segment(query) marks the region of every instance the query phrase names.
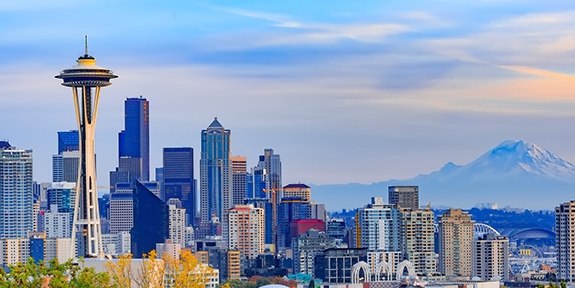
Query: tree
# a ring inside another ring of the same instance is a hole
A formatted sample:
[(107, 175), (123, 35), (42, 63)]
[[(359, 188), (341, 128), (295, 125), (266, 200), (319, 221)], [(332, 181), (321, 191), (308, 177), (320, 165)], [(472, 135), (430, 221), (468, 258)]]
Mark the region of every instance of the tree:
[(186, 250), (181, 253), (180, 259), (176, 259), (166, 252), (162, 256), (162, 260), (164, 260), (165, 266), (165, 273), (166, 281), (170, 287), (183, 288), (204, 287), (209, 282), (209, 278), (214, 276), (214, 269), (199, 262), (195, 256), (193, 256), (191, 252)]
[(132, 254), (125, 254), (118, 257), (117, 261), (114, 262), (110, 261), (104, 264), (105, 267), (109, 275), (111, 276), (112, 282), (116, 287), (123, 288), (130, 288), (132, 280), (134, 276), (132, 272)]
[(163, 286), (165, 270), (165, 266), (163, 260), (157, 259), (157, 255), (155, 250), (153, 250), (149, 253), (144, 255), (144, 260), (134, 280), (139, 287), (161, 287)]
[[(9, 265), (10, 272), (8, 274), (1, 268), (0, 277), (0, 288), (17, 287), (48, 287), (52, 288), (67, 287), (85, 288), (98, 287), (112, 287), (108, 273), (96, 273), (94, 269), (90, 267), (81, 268), (80, 265), (73, 263), (71, 259), (63, 263), (59, 263), (56, 258), (51, 261), (48, 266), (43, 263), (36, 264), (31, 257), (27, 262)], [(79, 259), (79, 264), (83, 264), (83, 259)]]

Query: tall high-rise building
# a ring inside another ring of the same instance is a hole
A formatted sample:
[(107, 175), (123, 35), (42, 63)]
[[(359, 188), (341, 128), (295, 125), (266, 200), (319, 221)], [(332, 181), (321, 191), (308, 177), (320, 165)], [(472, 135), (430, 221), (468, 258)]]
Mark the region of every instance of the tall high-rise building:
[(32, 150), (20, 150), (10, 146), (7, 142), (2, 141), (0, 144), (0, 211), (2, 211), (2, 217), (0, 217), (0, 239), (9, 238), (26, 238), (29, 232), (33, 231), (34, 218), (33, 205), (32, 154)]
[[(186, 247), (185, 235), (186, 237), (186, 209), (178, 208), (177, 205), (172, 205), (168, 202), (169, 212), (169, 237), (174, 244), (178, 244), (182, 247)], [(177, 201), (179, 200), (173, 199)]]
[(422, 275), (429, 275), (437, 272), (435, 247), (434, 230), (434, 212), (428, 207), (425, 209), (401, 209), (401, 217), (402, 221), (401, 226), (402, 252), (405, 258), (411, 262), (414, 266), (416, 273)]
[(502, 280), (509, 281), (509, 240), (507, 236), (502, 236), (491, 234), (485, 234), (484, 236), (473, 240), (472, 271), (472, 277), (478, 277), (483, 281), (489, 281), (494, 277), (498, 277)]
[(125, 128), (118, 135), (118, 166), (115, 171), (110, 171), (110, 180), (111, 192), (115, 189), (116, 183), (122, 182), (125, 183), (131, 183), (135, 180), (146, 182), (149, 181), (150, 170), (149, 157), (149, 101), (141, 96), (138, 98), (127, 98), (124, 103), (124, 116)]
[(139, 167), (139, 171), (135, 172), (140, 174), (137, 179), (144, 182), (149, 181), (149, 101), (141, 96), (138, 98), (127, 98), (125, 101), (125, 129), (119, 133), (119, 155), (120, 159), (124, 157), (131, 158), (141, 158), (141, 167)]
[(206, 129), (201, 131), (201, 148), (200, 171), (200, 209), (201, 223), (200, 236), (205, 236), (212, 233), (213, 217), (223, 220), (224, 213), (232, 207), (232, 163), (230, 159), (231, 153), (231, 131), (224, 128), (216, 118)]
[(142, 257), (143, 253), (148, 253), (155, 248), (156, 243), (164, 243), (169, 237), (169, 214), (168, 205), (161, 200), (151, 191), (137, 180), (133, 189), (133, 227), (131, 231), (131, 251), (136, 258)]
[(400, 228), (401, 216), (398, 208), (394, 205), (384, 204), (382, 197), (371, 197), (371, 203), (362, 208), (357, 209), (356, 214), (356, 247), (361, 248), (366, 248), (370, 251), (396, 252), (401, 250)]
[[(175, 147), (171, 148), (163, 148), (163, 178), (164, 200), (166, 201), (172, 198), (180, 199), (182, 207), (186, 209), (187, 218), (186, 222), (193, 226), (196, 226), (196, 214), (197, 208), (196, 191), (194, 183), (194, 165), (193, 148), (189, 147)], [(180, 244), (184, 247), (183, 243)]]
[(228, 210), (228, 227), (229, 227), (227, 239), (228, 239), (228, 250), (237, 250), (249, 259), (256, 259), (257, 256), (264, 253), (264, 210), (250, 205), (236, 205), (236, 206)]
[(264, 210), (265, 222), (264, 243), (268, 245), (274, 244), (273, 240), (272, 229), (272, 205), (270, 199), (254, 198), (249, 199), (245, 199), (244, 204), (252, 205), (257, 208), (260, 208)]
[(247, 172), (247, 161), (245, 156), (232, 156), (230, 158), (232, 162), (232, 205), (239, 205), (243, 204), (246, 197), (246, 182), (248, 173)]
[(419, 209), (419, 191), (418, 186), (388, 186), (388, 200), (389, 204), (395, 205), (402, 208)]
[(103, 251), (101, 243), (101, 229), (99, 216), (96, 172), (95, 147), (95, 128), (101, 87), (110, 86), (110, 80), (117, 77), (111, 70), (96, 66), (96, 59), (88, 54), (87, 41), (86, 37), (85, 54), (77, 59), (78, 65), (64, 70), (54, 77), (64, 80), (61, 85), (72, 88), (79, 134), (80, 168), (77, 183), (78, 198), (73, 220), (73, 229), (72, 236), (75, 242), (76, 236), (76, 231), (79, 231), (78, 255), (83, 256), (100, 257)]
[(464, 212), (460, 209), (451, 209), (440, 216), (439, 221), (439, 271), (448, 278), (457, 279), (467, 279), (471, 276), (472, 270), (472, 246), (474, 227), (473, 229), (474, 222), (469, 214)]
[(273, 234), (274, 242), (277, 242), (278, 228), (278, 206), (284, 196), (282, 192), (282, 171), (281, 158), (279, 154), (275, 154), (273, 149), (266, 148), (263, 155), (260, 155), (258, 164), (256, 168), (263, 171), (263, 177), (265, 190), (267, 198), (271, 200), (272, 204)]
[(559, 206), (555, 208), (556, 218), (556, 240), (557, 262), (557, 279), (571, 282), (575, 277), (575, 252), (575, 236), (572, 232), (575, 226), (573, 223), (575, 223), (575, 199), (569, 202), (560, 204)]
[(60, 154), (65, 151), (78, 151), (79, 149), (79, 134), (78, 130), (71, 130), (69, 131), (61, 131), (57, 132), (58, 138), (58, 154)]

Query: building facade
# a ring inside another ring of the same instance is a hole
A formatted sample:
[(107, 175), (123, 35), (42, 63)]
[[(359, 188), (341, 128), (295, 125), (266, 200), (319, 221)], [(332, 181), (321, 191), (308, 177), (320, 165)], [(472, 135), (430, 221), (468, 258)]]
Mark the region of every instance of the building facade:
[(379, 251), (390, 252), (401, 251), (400, 225), (401, 221), (400, 211), (393, 205), (384, 204), (381, 197), (372, 197), (371, 203), (362, 208), (357, 209), (356, 214), (356, 247), (361, 248), (367, 248), (369, 252)]
[(155, 248), (156, 243), (164, 243), (169, 237), (169, 216), (168, 205), (166, 204), (140, 182), (136, 180), (133, 192), (133, 227), (131, 230), (131, 250), (135, 258), (140, 258), (144, 253), (148, 253)]
[(244, 200), (247, 194), (247, 165), (247, 161), (245, 156), (231, 156), (230, 159), (232, 162), (232, 205), (239, 205), (244, 204)]
[(146, 182), (149, 181), (149, 174), (150, 169), (149, 165), (149, 101), (140, 96), (139, 98), (127, 98), (124, 102), (124, 130), (120, 131), (118, 135), (118, 166), (116, 170), (110, 172), (110, 184), (112, 192), (118, 182), (131, 183), (135, 180)]
[(188, 225), (196, 226), (196, 213), (197, 209), (196, 190), (194, 183), (194, 163), (193, 148), (189, 147), (172, 147), (168, 148), (163, 148), (163, 201), (173, 198), (178, 198), (182, 203), (182, 208), (186, 208), (186, 220)]
[(235, 207), (228, 210), (228, 250), (236, 250), (243, 254), (247, 259), (256, 259), (257, 256), (264, 253), (264, 219), (265, 221), (264, 210), (250, 205), (236, 205)]
[(418, 186), (388, 186), (388, 200), (389, 204), (395, 205), (402, 208), (419, 209), (419, 191)]
[(460, 209), (451, 209), (440, 216), (439, 221), (439, 262), (439, 271), (449, 279), (469, 279), (472, 273), (472, 245), (474, 228), (473, 227), (474, 222), (469, 214), (464, 212)]
[(473, 248), (472, 263), (472, 277), (478, 277), (483, 281), (488, 281), (494, 277), (499, 277), (500, 280), (509, 281), (509, 240), (507, 236), (502, 236), (491, 234), (486, 234), (478, 239), (474, 239), (472, 244)]
[(225, 212), (232, 207), (232, 173), (232, 163), (230, 159), (231, 153), (231, 131), (224, 128), (216, 118), (201, 134), (200, 184), (200, 236), (204, 236), (213, 234), (212, 226), (214, 222), (213, 217), (222, 220)]
[(289, 198), (290, 197), (300, 197), (305, 202), (311, 202), (311, 189), (310, 187), (306, 185), (301, 183), (296, 183), (298, 184), (289, 184), (283, 187), (283, 197)]
[(324, 232), (312, 229), (294, 238), (292, 246), (293, 248), (293, 274), (301, 273), (314, 276), (315, 270), (315, 256), (330, 248), (336, 248), (336, 239), (331, 237)]
[(434, 213), (428, 206), (427, 209), (401, 209), (401, 215), (402, 223), (401, 227), (402, 251), (405, 259), (410, 261), (414, 266), (416, 274), (430, 276), (437, 272), (434, 232)]
[(24, 238), (28, 237), (28, 233), (33, 231), (34, 218), (33, 213), (33, 203), (32, 154), (32, 150), (20, 150), (10, 146), (6, 141), (5, 144), (0, 143), (0, 211), (2, 211), (2, 217), (0, 217), (0, 238)]
[(569, 202), (560, 204), (559, 206), (555, 208), (556, 218), (556, 240), (557, 262), (557, 280), (572, 281), (575, 277), (575, 257), (575, 236), (572, 232), (574, 228), (575, 218), (575, 199)]

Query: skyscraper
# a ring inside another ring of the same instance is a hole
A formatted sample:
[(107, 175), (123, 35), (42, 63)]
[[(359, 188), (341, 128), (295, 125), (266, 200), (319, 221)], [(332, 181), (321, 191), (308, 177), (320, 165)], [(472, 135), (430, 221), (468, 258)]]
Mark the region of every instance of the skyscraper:
[(20, 150), (10, 146), (9, 142), (0, 141), (0, 211), (2, 211), (2, 217), (0, 217), (0, 238), (24, 238), (28, 237), (28, 232), (33, 231), (33, 224), (34, 220), (33, 213), (33, 192), (32, 169), (32, 150)]
[(110, 173), (110, 186), (115, 187), (116, 183), (122, 182), (131, 183), (135, 180), (143, 181), (145, 182), (149, 181), (149, 102), (141, 96), (138, 98), (128, 98), (124, 101), (125, 107), (124, 122), (125, 120), (125, 129), (119, 132), (118, 139), (119, 142), (118, 165), (117, 170)]
[(399, 207), (404, 208), (419, 209), (419, 195), (418, 186), (388, 186), (388, 200), (389, 204), (395, 205)]
[(211, 227), (212, 217), (217, 217), (220, 221), (223, 220), (224, 212), (231, 208), (232, 199), (231, 195), (232, 189), (232, 164), (230, 159), (231, 151), (231, 131), (224, 128), (216, 118), (201, 134), (201, 149), (200, 172), (200, 203), (201, 227), (200, 236), (204, 236), (211, 232)]
[(366, 248), (370, 251), (378, 251), (393, 252), (400, 251), (401, 246), (400, 231), (400, 210), (394, 205), (384, 204), (382, 197), (372, 197), (371, 203), (362, 208), (357, 209), (356, 216), (356, 247), (361, 248)]
[(197, 209), (196, 190), (194, 186), (194, 165), (193, 148), (189, 147), (174, 147), (172, 148), (163, 148), (163, 176), (164, 200), (167, 201), (172, 198), (179, 199), (186, 210), (187, 218), (186, 222), (193, 226), (196, 226), (196, 213)]
[(469, 214), (464, 212), (460, 209), (450, 209), (439, 217), (439, 248), (440, 252), (439, 265), (439, 272), (450, 278), (463, 279), (467, 279), (471, 276), (472, 268), (472, 256), (473, 226), (474, 222)]
[(58, 138), (58, 154), (60, 154), (65, 151), (78, 151), (79, 149), (79, 134), (78, 130), (71, 130), (69, 131), (59, 131), (57, 132)]
[(425, 209), (401, 209), (401, 231), (402, 249), (403, 257), (410, 261), (414, 266), (416, 274), (427, 275), (437, 272), (435, 247), (434, 230), (434, 212), (428, 207)]
[(560, 204), (559, 206), (555, 208), (556, 218), (556, 240), (557, 262), (557, 279), (571, 282), (575, 277), (575, 257), (575, 249), (573, 248), (575, 243), (575, 236), (572, 232), (574, 227), (573, 223), (575, 222), (575, 199), (569, 202)]
[(229, 227), (227, 239), (228, 239), (228, 250), (237, 250), (249, 259), (255, 259), (259, 254), (263, 254), (264, 250), (264, 210), (260, 208), (256, 208), (251, 205), (236, 205), (236, 206), (228, 210), (228, 215)]
[(283, 198), (282, 187), (282, 172), (281, 159), (279, 154), (275, 154), (273, 149), (264, 149), (264, 154), (259, 156), (258, 165), (252, 170), (254, 191), (253, 193), (254, 197), (259, 197), (260, 193), (263, 191), (266, 198), (270, 199), (272, 206), (272, 234), (273, 242), (277, 244), (277, 235), (279, 234), (278, 225), (278, 206)]
[(232, 156), (230, 158), (232, 162), (232, 183), (233, 181), (232, 190), (232, 205), (239, 205), (243, 204), (247, 194), (246, 192), (247, 184), (246, 186), (247, 174), (247, 161), (245, 156)]
[(86, 37), (85, 54), (77, 59), (78, 65), (64, 70), (54, 77), (64, 80), (62, 85), (72, 89), (79, 133), (80, 169), (77, 182), (78, 194), (77, 204), (73, 219), (74, 223), (72, 237), (76, 237), (76, 231), (80, 231), (79, 253), (83, 256), (101, 256), (102, 251), (101, 238), (101, 231), (97, 195), (96, 167), (95, 158), (95, 128), (101, 87), (110, 86), (110, 80), (117, 77), (111, 70), (96, 66), (96, 59), (88, 54), (87, 41)]
[(156, 243), (162, 243), (169, 238), (169, 209), (167, 204), (160, 199), (140, 182), (136, 180), (133, 190), (133, 227), (131, 231), (131, 251), (136, 258), (142, 257), (143, 253), (148, 253), (156, 247)]

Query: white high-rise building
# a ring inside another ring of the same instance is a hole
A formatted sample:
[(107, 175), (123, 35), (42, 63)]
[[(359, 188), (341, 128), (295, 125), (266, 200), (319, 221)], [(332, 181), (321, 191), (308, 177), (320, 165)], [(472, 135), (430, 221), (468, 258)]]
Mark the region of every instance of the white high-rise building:
[(127, 254), (131, 252), (131, 237), (130, 233), (126, 231), (123, 231), (116, 234), (102, 234), (102, 240), (104, 252), (107, 255), (112, 255), (114, 256)]
[(44, 226), (46, 234), (46, 238), (71, 238), (71, 230), (72, 226), (71, 223), (70, 213), (62, 213), (58, 212), (58, 205), (51, 205), (50, 212), (45, 212), (44, 217)]
[(259, 255), (264, 253), (264, 236), (265, 224), (264, 210), (260, 208), (256, 208), (252, 205), (236, 205), (235, 207), (228, 210), (228, 227), (229, 227), (227, 240), (229, 250), (237, 250), (249, 259), (254, 259)]
[(0, 218), (0, 238), (24, 238), (28, 237), (28, 232), (32, 232), (34, 228), (33, 195), (32, 164), (32, 150), (20, 150), (10, 146), (7, 141), (0, 141), (0, 210), (3, 214)]
[(384, 204), (382, 197), (372, 197), (371, 203), (362, 208), (357, 209), (356, 216), (356, 248), (367, 248), (371, 252), (379, 251), (392, 252), (401, 251), (401, 246), (400, 227), (401, 219), (399, 210), (393, 205)]
[(575, 227), (572, 223), (575, 223), (575, 199), (569, 202), (561, 204), (555, 208), (556, 218), (556, 241), (557, 263), (557, 280), (571, 281), (575, 280), (575, 236), (572, 231)]
[(174, 244), (178, 244), (182, 247), (185, 247), (186, 233), (186, 209), (181, 208), (177, 208), (176, 205), (169, 205), (169, 237)]
[(507, 236), (502, 236), (491, 234), (485, 234), (484, 236), (473, 240), (472, 271), (472, 277), (478, 277), (484, 281), (488, 281), (494, 277), (498, 277), (502, 280), (509, 280), (509, 240)]
[(133, 226), (133, 193), (120, 193), (118, 191), (110, 194), (110, 234), (116, 234), (123, 231), (129, 232)]

